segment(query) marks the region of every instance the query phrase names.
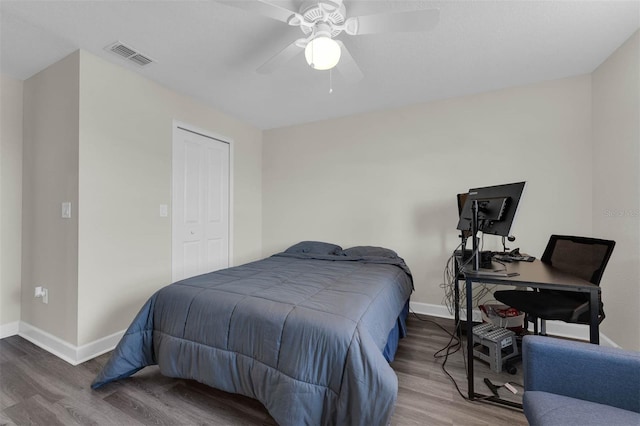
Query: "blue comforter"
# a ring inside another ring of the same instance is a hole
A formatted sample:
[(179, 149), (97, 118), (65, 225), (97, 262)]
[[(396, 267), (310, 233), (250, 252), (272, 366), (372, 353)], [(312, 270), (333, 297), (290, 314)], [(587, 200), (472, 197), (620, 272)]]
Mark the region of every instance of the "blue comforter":
[(280, 425), (323, 425), (327, 424), (386, 425), (390, 419), (397, 395), (397, 377), (382, 354), (387, 339), (412, 291), (411, 276), (402, 259), (281, 253), (263, 260), (183, 280), (161, 289), (147, 301), (114, 351), (112, 356), (92, 384), (93, 388), (131, 375), (145, 366), (158, 364), (163, 375), (195, 380), (225, 391), (242, 394), (260, 400)]

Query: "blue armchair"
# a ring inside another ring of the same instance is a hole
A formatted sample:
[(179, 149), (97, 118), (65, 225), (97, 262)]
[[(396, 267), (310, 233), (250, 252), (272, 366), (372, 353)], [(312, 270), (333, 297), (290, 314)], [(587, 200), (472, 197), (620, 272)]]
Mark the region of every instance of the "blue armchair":
[(640, 425), (640, 353), (585, 343), (532, 335), (523, 337), (523, 368), (525, 392), (523, 398), (524, 412), (530, 425)]

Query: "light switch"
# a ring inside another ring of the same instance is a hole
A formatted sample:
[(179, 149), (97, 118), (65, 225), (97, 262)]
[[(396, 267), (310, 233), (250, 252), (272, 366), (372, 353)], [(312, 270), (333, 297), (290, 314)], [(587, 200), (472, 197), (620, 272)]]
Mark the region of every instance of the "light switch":
[(164, 204), (160, 204), (159, 213), (160, 213), (160, 217), (167, 217), (168, 215), (168, 205)]
[(61, 214), (62, 218), (71, 218), (71, 202), (63, 202), (62, 205)]

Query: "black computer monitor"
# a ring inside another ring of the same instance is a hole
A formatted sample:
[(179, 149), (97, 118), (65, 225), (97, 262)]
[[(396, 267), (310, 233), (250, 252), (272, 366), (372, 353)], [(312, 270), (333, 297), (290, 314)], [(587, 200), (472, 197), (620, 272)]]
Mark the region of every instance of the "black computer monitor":
[[(463, 232), (471, 230), (473, 216), (472, 211), (473, 200), (477, 200), (478, 208), (478, 230), (484, 233), (505, 236), (509, 236), (511, 227), (516, 214), (519, 202), (525, 186), (526, 182), (518, 182), (509, 184), (470, 189), (465, 200), (464, 204), (461, 209), (457, 228)], [(458, 199), (460, 203), (460, 195)]]

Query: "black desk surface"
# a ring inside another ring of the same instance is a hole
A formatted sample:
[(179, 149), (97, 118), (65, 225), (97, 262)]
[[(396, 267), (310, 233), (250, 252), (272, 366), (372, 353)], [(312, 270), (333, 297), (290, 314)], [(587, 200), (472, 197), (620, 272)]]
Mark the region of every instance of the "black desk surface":
[(519, 275), (509, 277), (501, 276), (487, 276), (481, 275), (475, 276), (469, 264), (461, 271), (465, 276), (465, 278), (470, 279), (474, 282), (485, 283), (492, 283), (519, 286), (530, 286), (542, 288), (580, 292), (585, 292), (600, 291), (600, 287), (585, 280), (566, 273), (554, 268), (553, 267), (538, 260), (532, 262), (515, 262), (503, 264), (493, 263), (493, 270), (504, 270), (518, 273)]

